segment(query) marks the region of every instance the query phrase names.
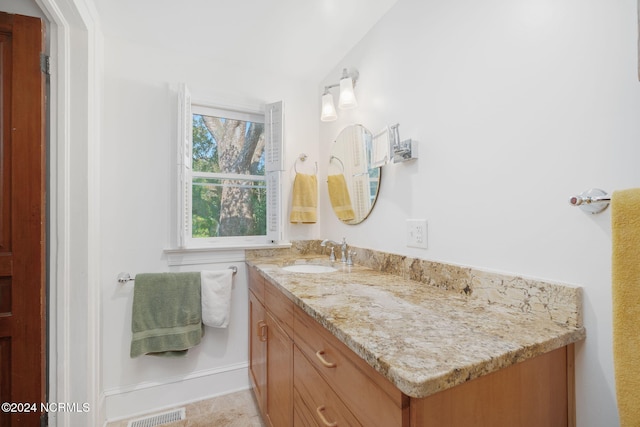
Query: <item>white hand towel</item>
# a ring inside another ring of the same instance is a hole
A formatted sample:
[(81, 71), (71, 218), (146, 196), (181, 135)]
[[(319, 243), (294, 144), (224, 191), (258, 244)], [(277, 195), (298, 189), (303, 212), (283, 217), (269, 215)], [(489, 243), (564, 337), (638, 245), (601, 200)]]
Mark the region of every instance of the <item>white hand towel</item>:
[(230, 269), (224, 269), (213, 271), (201, 271), (201, 290), (202, 312), (202, 322), (207, 326), (219, 328), (226, 328), (229, 322), (233, 271)]

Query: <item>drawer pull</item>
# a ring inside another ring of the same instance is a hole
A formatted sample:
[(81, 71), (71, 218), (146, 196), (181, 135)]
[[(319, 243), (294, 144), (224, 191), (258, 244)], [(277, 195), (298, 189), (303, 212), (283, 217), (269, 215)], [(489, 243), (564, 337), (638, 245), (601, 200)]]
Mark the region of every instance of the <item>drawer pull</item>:
[(258, 336), (260, 340), (260, 341), (265, 342), (267, 339), (267, 334), (266, 330), (267, 326), (266, 322), (262, 321), (258, 321)]
[(337, 366), (336, 364), (328, 361), (324, 358), (324, 350), (320, 350), (315, 353), (317, 357), (324, 366), (328, 368), (333, 368)]
[(323, 413), (326, 409), (325, 406), (319, 406), (316, 411), (322, 422), (326, 427), (337, 427), (339, 423), (335, 422), (331, 422), (326, 419)]

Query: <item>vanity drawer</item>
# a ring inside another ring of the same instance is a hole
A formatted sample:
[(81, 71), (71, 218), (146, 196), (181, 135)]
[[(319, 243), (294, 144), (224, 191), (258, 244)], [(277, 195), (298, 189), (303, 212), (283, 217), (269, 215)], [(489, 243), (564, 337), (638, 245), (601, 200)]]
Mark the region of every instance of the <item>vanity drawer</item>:
[(294, 408), (293, 423), (293, 427), (323, 427), (318, 424), (314, 418), (314, 416), (310, 409), (308, 409), (305, 403), (302, 398), (294, 386)]
[(256, 297), (260, 302), (264, 304), (264, 287), (265, 281), (264, 277), (260, 274), (256, 268), (251, 266), (247, 266), (248, 280), (248, 284), (249, 290), (253, 292)]
[(293, 302), (286, 297), (283, 293), (267, 280), (264, 280), (264, 289), (265, 307), (273, 316), (278, 323), (289, 337), (293, 337)]
[(358, 421), (341, 400), (333, 391), (317, 372), (298, 348), (294, 345), (294, 375), (295, 379), (294, 402), (295, 408), (294, 427), (325, 426), (361, 426)]
[(294, 341), (319, 374), (337, 394), (363, 425), (370, 426), (397, 426), (408, 425), (409, 411), (409, 399), (387, 380), (302, 310), (295, 305), (294, 310)]

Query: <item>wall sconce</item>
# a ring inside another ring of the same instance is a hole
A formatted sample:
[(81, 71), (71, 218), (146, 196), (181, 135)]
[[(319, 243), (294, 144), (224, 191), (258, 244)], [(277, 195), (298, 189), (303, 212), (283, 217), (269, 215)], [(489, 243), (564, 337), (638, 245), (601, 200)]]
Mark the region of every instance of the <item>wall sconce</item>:
[(335, 107), (333, 96), (329, 90), (335, 87), (340, 87), (340, 92), (338, 105), (340, 109), (351, 109), (357, 107), (357, 102), (354, 91), (355, 85), (359, 76), (359, 72), (356, 69), (349, 72), (344, 67), (342, 76), (339, 83), (325, 86), (324, 92), (322, 96), (321, 121), (333, 121), (337, 119), (337, 113)]

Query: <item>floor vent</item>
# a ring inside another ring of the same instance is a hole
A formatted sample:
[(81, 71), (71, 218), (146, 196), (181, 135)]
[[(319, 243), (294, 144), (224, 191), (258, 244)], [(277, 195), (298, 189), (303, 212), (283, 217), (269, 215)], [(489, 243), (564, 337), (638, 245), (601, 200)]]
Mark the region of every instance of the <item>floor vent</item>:
[(162, 413), (148, 416), (129, 421), (126, 427), (153, 427), (185, 419), (185, 407), (177, 409)]

